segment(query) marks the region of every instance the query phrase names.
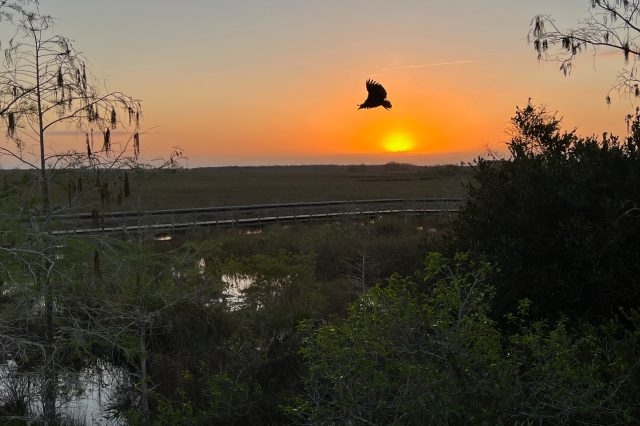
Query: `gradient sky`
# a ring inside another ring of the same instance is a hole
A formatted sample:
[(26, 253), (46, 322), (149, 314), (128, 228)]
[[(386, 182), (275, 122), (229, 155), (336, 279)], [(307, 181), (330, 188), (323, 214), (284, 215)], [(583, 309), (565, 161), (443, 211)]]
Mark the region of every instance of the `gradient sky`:
[[(623, 60), (622, 55), (583, 56), (569, 78), (564, 77), (553, 63), (539, 63), (526, 39), (530, 19), (537, 13), (551, 13), (562, 27), (575, 25), (588, 9), (588, 0), (568, 1), (460, 0), (456, 1), (402, 0), (387, 1), (371, 0), (182, 0), (113, 0), (107, 1), (41, 0), (41, 10), (58, 18), (57, 32), (70, 37), (88, 58), (95, 74), (110, 87), (143, 99), (144, 112), (142, 149), (147, 157), (168, 155), (171, 146), (181, 146), (188, 158), (188, 166), (264, 164), (375, 163), (406, 161), (422, 164), (466, 162), (489, 149), (503, 150), (511, 115), (530, 98), (563, 116), (565, 126), (586, 135), (607, 131), (625, 134), (624, 115), (633, 109), (629, 102), (614, 96), (612, 107), (603, 101)], [(394, 109), (355, 110), (366, 96), (365, 79), (374, 78), (385, 85)], [(391, 138), (414, 146), (409, 153), (392, 153), (386, 145)]]

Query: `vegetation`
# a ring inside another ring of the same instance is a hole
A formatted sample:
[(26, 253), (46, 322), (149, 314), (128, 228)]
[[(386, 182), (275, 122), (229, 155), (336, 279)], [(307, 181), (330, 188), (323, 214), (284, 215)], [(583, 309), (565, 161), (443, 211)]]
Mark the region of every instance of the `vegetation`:
[[(393, 276), (385, 285), (373, 288), (352, 305), (344, 322), (316, 327), (307, 322), (301, 324), (300, 331), (305, 335), (302, 352), (308, 367), (304, 395), (288, 410), (307, 424), (582, 424), (631, 424), (638, 420), (638, 405), (634, 397), (638, 384), (638, 313), (634, 311), (627, 317), (633, 330), (621, 335), (618, 323), (612, 320), (601, 327), (570, 331), (565, 322), (532, 321), (528, 315), (530, 300), (521, 300), (516, 313), (508, 316), (514, 332), (503, 333), (491, 318), (490, 305), (494, 289), (489, 280), (490, 268), (489, 264), (472, 262), (467, 255), (457, 254), (452, 260), (432, 252), (427, 258), (425, 280), (419, 283)], [(606, 346), (615, 341), (615, 347)]]
[[(342, 224), (297, 228), (272, 228), (260, 234), (239, 236), (231, 231), (210, 237), (207, 242), (186, 244), (206, 265), (201, 279), (222, 295), (220, 304), (203, 305), (174, 317), (172, 333), (154, 341), (151, 360), (163, 366), (162, 372), (151, 369), (151, 377), (158, 385), (152, 408), (155, 424), (303, 423), (308, 424), (530, 424), (634, 424), (638, 419), (638, 320), (632, 241), (636, 231), (634, 214), (637, 123), (629, 137), (581, 138), (571, 132), (562, 132), (557, 118), (530, 104), (516, 112), (509, 159), (479, 159), (469, 191), (467, 207), (453, 224), (450, 236), (444, 240), (416, 237), (415, 225), (386, 220), (364, 227)], [(230, 276), (251, 277), (240, 304), (228, 293)], [(431, 252), (422, 268), (421, 256), (434, 249), (452, 253), (450, 257)], [(194, 334), (192, 323), (207, 324)], [(536, 257), (532, 246), (546, 249)]]
[[(468, 192), (468, 203), (445, 239), (406, 240), (398, 247), (391, 241), (403, 228), (386, 231), (382, 222), (360, 237), (367, 242), (367, 251), (359, 248), (348, 228), (328, 226), (307, 235), (299, 246), (286, 228), (259, 235), (250, 246), (219, 237), (196, 250), (214, 250), (205, 260), (217, 264), (220, 278), (234, 271), (254, 276), (253, 284), (246, 289), (246, 304), (237, 310), (218, 311), (229, 336), (218, 341), (214, 355), (176, 376), (177, 396), (158, 396), (155, 421), (159, 424), (293, 423), (313, 424), (635, 424), (640, 417), (640, 408), (635, 398), (640, 382), (638, 356), (640, 336), (634, 242), (636, 227), (637, 122), (628, 138), (585, 138), (561, 130), (559, 119), (530, 104), (516, 112), (509, 159), (479, 159)], [(346, 270), (332, 274), (341, 253), (351, 253), (352, 260), (365, 253), (384, 258), (399, 251), (403, 254), (362, 286)], [(404, 263), (412, 246), (419, 251), (413, 261)], [(380, 252), (368, 251), (379, 237)]]
[[(212, 305), (210, 300), (198, 308), (182, 312), (179, 318), (173, 317), (173, 328), (152, 347), (151, 372), (154, 383), (162, 384), (157, 389), (157, 409), (155, 421), (159, 424), (280, 424), (290, 422), (282, 408), (303, 391), (301, 378), (306, 368), (299, 351), (301, 335), (297, 327), (300, 321), (311, 320), (317, 322), (334, 321), (344, 316), (347, 306), (376, 282), (396, 270), (410, 276), (419, 271), (422, 262), (419, 247), (436, 244), (432, 237), (416, 230), (416, 223), (406, 223), (392, 219), (384, 219), (373, 224), (341, 223), (313, 226), (273, 227), (260, 234), (242, 235), (229, 231), (203, 242), (190, 242), (185, 245), (203, 259), (201, 281), (210, 288), (217, 288), (222, 302)], [(234, 296), (232, 276), (247, 279), (238, 299)], [(361, 268), (364, 252), (365, 268)]]
[[(64, 404), (83, 391), (86, 376), (113, 379), (107, 415), (132, 425), (337, 424), (619, 425), (640, 423), (640, 253), (637, 248), (640, 230), (640, 115), (630, 116), (628, 136), (583, 137), (562, 130), (560, 119), (531, 103), (515, 111), (508, 158), (480, 158), (473, 167), (422, 168), (406, 165), (288, 168), (248, 168), (183, 171), (150, 170), (137, 163), (139, 101), (117, 92), (99, 95), (92, 87), (81, 58), (65, 37), (42, 38), (52, 19), (23, 9), (24, 2), (0, 4), (0, 17), (13, 16), (24, 39), (9, 48), (4, 78), (0, 80), (0, 116), (7, 130), (7, 142), (0, 151), (33, 166), (34, 170), (3, 173), (0, 202), (0, 420), (6, 425), (83, 423), (65, 418)], [(176, 202), (200, 205), (341, 199), (439, 195), (467, 197), (465, 209), (455, 218), (405, 216), (265, 228), (216, 230), (158, 241), (141, 232), (118, 238), (55, 235), (51, 227), (52, 210), (169, 207), (177, 200), (143, 198), (142, 185), (154, 173), (165, 191), (150, 190), (149, 194), (170, 193), (183, 178), (210, 188), (210, 177), (241, 176), (237, 181), (220, 184), (204, 196), (187, 194)], [(48, 130), (65, 123), (84, 132), (88, 142), (80, 150), (49, 154)], [(636, 29), (621, 11), (636, 13), (635, 2), (593, 2), (624, 21), (616, 31)], [(116, 155), (109, 129), (122, 124), (120, 117), (131, 118), (132, 136)], [(540, 26), (533, 29), (543, 53), (554, 40)], [(588, 42), (572, 36), (562, 46), (573, 56)], [(91, 128), (102, 136), (102, 147), (91, 146)], [(35, 140), (35, 161), (23, 145)], [(329, 182), (338, 190), (317, 189)]]
[[(156, 242), (139, 235), (130, 242), (76, 237), (57, 248), (54, 274), (56, 310), (58, 381), (69, 388), (80, 371), (119, 368), (125, 378), (118, 385), (118, 397), (109, 403), (109, 413), (132, 424), (460, 424), (635, 424), (640, 416), (638, 404), (640, 347), (636, 260), (637, 144), (637, 122), (628, 138), (584, 138), (562, 131), (557, 118), (530, 104), (516, 112), (509, 159), (478, 159), (465, 210), (451, 224), (443, 218), (381, 218), (372, 223), (343, 222), (263, 228), (258, 234), (232, 229)], [(13, 383), (21, 383), (42, 359), (39, 345), (27, 350), (24, 341), (36, 341), (46, 323), (37, 302), (38, 287), (19, 285), (28, 281), (21, 262), (40, 253), (27, 251), (19, 257), (3, 259), (4, 274), (2, 301), (4, 356), (18, 365)], [(7, 418), (33, 418), (31, 396), (38, 386), (12, 386), (19, 391), (2, 397), (2, 414)], [(14, 253), (30, 246), (7, 225), (4, 243)], [(5, 192), (3, 207), (15, 202), (19, 190)], [(11, 335), (29, 338), (10, 341)]]
[[(68, 262), (71, 253), (82, 245), (77, 242), (54, 236), (51, 231), (52, 213), (50, 191), (50, 176), (59, 169), (87, 167), (94, 169), (109, 168), (137, 157), (139, 150), (139, 132), (140, 102), (120, 92), (101, 93), (97, 88), (81, 54), (75, 49), (70, 39), (51, 33), (52, 18), (39, 12), (36, 5), (34, 12), (22, 7), (26, 2), (4, 3), (2, 12), (4, 16), (15, 20), (15, 35), (6, 46), (0, 77), (0, 118), (6, 127), (7, 145), (0, 146), (0, 155), (10, 157), (35, 171), (38, 177), (37, 196), (32, 204), (22, 205), (10, 196), (15, 192), (6, 181), (3, 193), (10, 219), (5, 221), (7, 229), (0, 254), (3, 292), (0, 344), (3, 348), (2, 359), (11, 362), (23, 376), (33, 375), (35, 384), (24, 387), (28, 395), (37, 394), (42, 404), (42, 420), (46, 426), (58, 423), (57, 406), (60, 382), (64, 366), (86, 361), (69, 350), (78, 346), (79, 336), (92, 329), (85, 319), (99, 317), (92, 309), (96, 304), (86, 298), (75, 298), (75, 293), (69, 289), (79, 286), (77, 264)], [(49, 136), (59, 128), (74, 128), (85, 135), (86, 145), (79, 150), (56, 151)], [(116, 149), (116, 141), (110, 134), (121, 122), (124, 115), (133, 129), (129, 141)], [(29, 217), (30, 230), (15, 223), (14, 216)], [(93, 131), (102, 135), (102, 148), (96, 150), (93, 145)]]
[(469, 188), (467, 205), (454, 227), (455, 246), (488, 260), (499, 268), (494, 281), (497, 290), (496, 307), (499, 313), (505, 314), (521, 299), (528, 298), (534, 302), (533, 313), (538, 318), (558, 318), (563, 313), (575, 318), (594, 319), (609, 318), (619, 307), (638, 308), (640, 301), (640, 253), (636, 248), (640, 227), (636, 215), (640, 194), (640, 124), (636, 115), (629, 136), (621, 138), (605, 134), (600, 140), (593, 137), (581, 138), (573, 132), (562, 132), (559, 119), (530, 104), (518, 110), (513, 119), (513, 138), (509, 144), (510, 158), (506, 160), (480, 159), (477, 164), (475, 182)]
[[(217, 206), (316, 201), (393, 198), (464, 197), (464, 184), (468, 183), (472, 174), (471, 167), (455, 165), (437, 166), (417, 166), (391, 163), (386, 165), (312, 166), (220, 167), (189, 169), (169, 168), (165, 169), (151, 168), (139, 169), (128, 174), (130, 197), (124, 197), (124, 170), (100, 171), (100, 181), (108, 186), (112, 198), (108, 204), (102, 201), (100, 186), (94, 186), (98, 176), (86, 170), (70, 170), (53, 176), (51, 188), (52, 204), (67, 211), (90, 212), (93, 208), (100, 211), (119, 210), (156, 209)], [(24, 185), (36, 177), (26, 170), (0, 170), (0, 189), (5, 182), (8, 187), (17, 187), (25, 200), (37, 193), (37, 187)]]
[(611, 104), (611, 91), (615, 90), (624, 96), (634, 100), (640, 97), (637, 60), (640, 55), (640, 46), (637, 39), (640, 34), (640, 0), (592, 0), (587, 3), (587, 15), (576, 27), (568, 29), (560, 29), (551, 16), (539, 15), (532, 19), (529, 34), (529, 40), (533, 45), (539, 59), (558, 62), (560, 71), (569, 76), (574, 66), (575, 58), (582, 54), (594, 54), (601, 50), (617, 51), (624, 59), (624, 65), (618, 74), (615, 84), (606, 96), (606, 102)]

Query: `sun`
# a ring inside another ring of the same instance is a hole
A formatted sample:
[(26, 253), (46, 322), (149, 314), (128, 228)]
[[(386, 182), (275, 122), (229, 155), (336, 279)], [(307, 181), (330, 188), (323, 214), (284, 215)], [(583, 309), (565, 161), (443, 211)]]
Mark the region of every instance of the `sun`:
[(391, 133), (384, 138), (382, 145), (385, 150), (389, 152), (404, 152), (412, 150), (415, 146), (415, 142), (413, 136), (405, 132), (398, 131)]

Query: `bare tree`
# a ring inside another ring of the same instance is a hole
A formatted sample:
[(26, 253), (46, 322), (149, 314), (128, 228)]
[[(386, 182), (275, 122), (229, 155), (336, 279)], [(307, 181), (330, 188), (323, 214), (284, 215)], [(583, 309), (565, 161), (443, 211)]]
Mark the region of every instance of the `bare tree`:
[[(19, 261), (33, 276), (31, 281), (43, 292), (44, 334), (40, 344), (44, 352), (42, 398), (45, 424), (56, 424), (57, 377), (56, 372), (56, 313), (63, 310), (55, 289), (56, 250), (61, 245), (51, 233), (52, 210), (51, 206), (49, 176), (55, 169), (85, 166), (93, 168), (112, 168), (138, 157), (140, 138), (139, 125), (142, 111), (140, 101), (118, 91), (100, 90), (81, 53), (75, 49), (71, 40), (53, 32), (53, 19), (37, 10), (29, 11), (21, 7), (21, 2), (7, 3), (2, 1), (4, 16), (14, 18), (16, 31), (5, 47), (5, 60), (0, 71), (0, 119), (5, 125), (8, 145), (0, 145), (0, 156), (9, 157), (23, 165), (38, 171), (41, 208), (39, 214), (33, 216), (31, 234), (28, 238), (28, 248), (22, 249), (37, 254), (29, 261), (22, 262), (23, 256), (18, 256)], [(82, 147), (67, 147), (62, 151), (53, 147), (50, 135), (59, 130), (78, 132), (84, 135), (85, 142)], [(128, 124), (130, 131), (121, 143), (116, 138), (116, 129), (123, 124)]]
[(640, 78), (638, 74), (638, 65), (640, 58), (640, 0), (589, 0), (587, 15), (574, 28), (560, 29), (551, 16), (545, 15), (537, 15), (531, 21), (528, 39), (533, 45), (539, 60), (555, 61), (560, 64), (559, 69), (566, 75), (570, 74), (574, 66), (574, 61), (577, 56), (583, 54), (595, 54), (602, 49), (618, 50), (625, 63), (620, 71), (613, 86), (606, 95), (606, 102), (611, 103), (611, 91), (617, 91), (622, 95), (634, 99), (640, 97)]
[[(53, 18), (39, 13), (22, 11), (16, 34), (8, 43), (5, 53), (4, 69), (0, 74), (0, 116), (5, 123), (8, 137), (14, 144), (8, 147), (0, 146), (0, 155), (9, 156), (26, 166), (39, 170), (40, 178), (42, 209), (45, 216), (50, 213), (49, 183), (47, 177), (48, 172), (57, 168), (84, 165), (113, 167), (130, 152), (135, 157), (139, 154), (141, 106), (139, 101), (121, 92), (115, 91), (101, 92), (86, 65), (86, 61), (68, 38), (51, 33)], [(68, 147), (61, 152), (51, 149), (48, 142), (51, 132), (62, 129), (80, 132), (85, 136), (85, 147)], [(124, 143), (117, 147), (113, 132), (122, 121), (123, 116), (134, 129)]]

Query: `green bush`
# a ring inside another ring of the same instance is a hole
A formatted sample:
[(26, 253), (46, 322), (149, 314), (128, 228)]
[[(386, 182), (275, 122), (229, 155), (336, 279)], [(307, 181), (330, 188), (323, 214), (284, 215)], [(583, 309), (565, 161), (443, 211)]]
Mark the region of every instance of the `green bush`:
[(293, 419), (305, 424), (476, 424), (480, 425), (521, 424), (633, 424), (640, 420), (636, 398), (640, 328), (637, 313), (632, 316), (636, 328), (623, 335), (615, 335), (617, 320), (602, 328), (588, 327), (578, 331), (569, 329), (563, 321), (553, 324), (529, 320), (530, 300), (520, 301), (517, 314), (508, 315), (516, 332), (509, 334), (501, 331), (489, 317), (493, 287), (487, 279), (492, 269), (485, 263), (472, 262), (467, 255), (456, 255), (451, 261), (436, 253), (428, 256), (425, 283), (416, 283), (394, 276), (384, 285), (371, 289), (352, 305), (344, 322), (317, 327), (311, 323), (303, 323), (300, 328), (305, 337), (301, 351), (307, 364), (306, 389), (287, 409)]

